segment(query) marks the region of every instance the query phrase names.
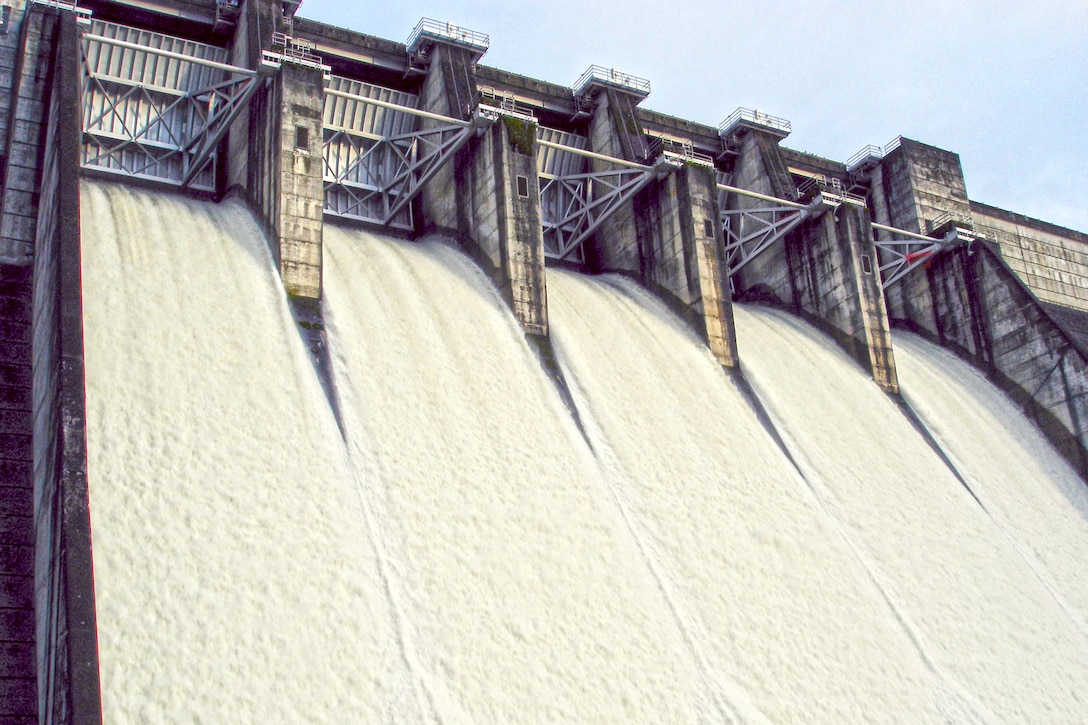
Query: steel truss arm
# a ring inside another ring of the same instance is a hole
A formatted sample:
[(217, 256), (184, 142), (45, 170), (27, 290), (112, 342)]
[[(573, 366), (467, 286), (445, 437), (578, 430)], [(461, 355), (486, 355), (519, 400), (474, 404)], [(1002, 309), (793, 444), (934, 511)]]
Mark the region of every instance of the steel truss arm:
[(540, 174), (540, 194), (545, 253), (546, 258), (583, 262), (582, 245), (596, 229), (620, 207), (654, 179), (663, 178), (680, 166), (678, 162), (662, 157), (652, 167), (542, 140), (537, 144), (595, 160), (607, 162), (617, 168), (558, 176)]
[(827, 199), (820, 193), (807, 205), (785, 200), (739, 188), (718, 184), (719, 191), (749, 197), (762, 201), (765, 205), (744, 209), (728, 209), (723, 201), (721, 205), (721, 221), (725, 237), (725, 264), (729, 275), (734, 274), (803, 222), (817, 217), (827, 210), (838, 206), (840, 202), (835, 198)]
[(957, 244), (973, 241), (973, 236), (964, 230), (956, 229), (949, 231), (944, 238), (938, 239), (879, 224), (873, 223), (873, 229), (901, 236), (897, 238), (882, 240), (875, 240), (876, 247), (882, 251), (883, 262), (880, 266), (883, 289), (888, 289), (914, 270), (924, 266), (934, 254)]
[(493, 116), (478, 112), (472, 121), (462, 121), (400, 105), (326, 88), (325, 95), (341, 97), (362, 104), (419, 117), (437, 125), (399, 134), (382, 136), (345, 128), (326, 126), (324, 142), (324, 169), (325, 211), (334, 215), (358, 219), (388, 226), (411, 227), (407, 206), (441, 167), (470, 139), (495, 121)]
[[(220, 141), (233, 121), (248, 102), (261, 81), (255, 71), (162, 49), (88, 33), (83, 36), (82, 48), (84, 76), (82, 90), (83, 116), (83, 166), (131, 176), (147, 177), (184, 187), (212, 188), (215, 179), (198, 179), (213, 161)], [(102, 45), (115, 46), (135, 53), (130, 69), (131, 77), (111, 75), (97, 68), (95, 61)], [(170, 64), (176, 72), (159, 74), (159, 78), (176, 80), (179, 88), (140, 81), (143, 66), (150, 64)], [(205, 82), (193, 91), (182, 87), (186, 67), (201, 67)]]

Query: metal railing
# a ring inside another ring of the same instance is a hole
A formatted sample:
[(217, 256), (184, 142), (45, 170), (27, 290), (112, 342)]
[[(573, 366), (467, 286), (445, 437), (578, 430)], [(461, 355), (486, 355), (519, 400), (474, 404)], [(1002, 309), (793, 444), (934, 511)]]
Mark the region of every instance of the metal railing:
[(578, 78), (573, 87), (574, 96), (579, 96), (583, 93), (586, 87), (595, 82), (618, 87), (635, 92), (644, 96), (649, 95), (651, 88), (650, 81), (625, 73), (614, 68), (607, 68), (596, 65), (592, 65)]
[(429, 18), (422, 18), (414, 28), (407, 42), (407, 47), (410, 52), (418, 50), (418, 46), (425, 39), (445, 41), (469, 47), (485, 53), (489, 47), (489, 35), (461, 27), (452, 23), (434, 20)]
[(851, 172), (863, 162), (869, 159), (879, 160), (883, 158), (884, 154), (883, 148), (875, 145), (870, 144), (865, 146), (846, 161), (847, 170)]
[(788, 120), (770, 115), (758, 110), (743, 108), (738, 108), (718, 126), (719, 136), (726, 136), (742, 124), (748, 124), (770, 129), (788, 135), (792, 132), (792, 125)]

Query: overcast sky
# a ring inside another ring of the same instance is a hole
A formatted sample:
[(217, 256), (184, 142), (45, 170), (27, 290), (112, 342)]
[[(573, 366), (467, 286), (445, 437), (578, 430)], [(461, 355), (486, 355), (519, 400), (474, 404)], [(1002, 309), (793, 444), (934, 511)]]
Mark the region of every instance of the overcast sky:
[(714, 126), (741, 105), (791, 120), (793, 132), (784, 145), (843, 162), (868, 143), (882, 146), (900, 135), (959, 153), (970, 198), (1088, 233), (1088, 0), (987, 1), (893, 0), (818, 2), (696, 0), (552, 1), (543, 3), (514, 0), (406, 0), (376, 3), (345, 0), (305, 0), (299, 15), (403, 43), (420, 17), (452, 22), (490, 35), (491, 46), (482, 63), (550, 82), (571, 85), (591, 63), (611, 67), (651, 80), (653, 90), (642, 106)]

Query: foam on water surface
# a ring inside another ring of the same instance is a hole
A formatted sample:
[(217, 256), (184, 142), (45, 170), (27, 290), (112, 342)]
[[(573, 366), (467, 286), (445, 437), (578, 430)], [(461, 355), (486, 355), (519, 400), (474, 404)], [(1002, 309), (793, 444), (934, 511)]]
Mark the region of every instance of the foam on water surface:
[(376, 722), (395, 712), (408, 721), (424, 715), (401, 655), (373, 549), (362, 527), (358, 486), (333, 420), (296, 331), (260, 230), (241, 202), (209, 203), (84, 181), (81, 192), (90, 500), (104, 714), (107, 722)]
[(444, 717), (489, 722), (687, 722), (722, 719), (718, 707), (685, 646), (667, 601), (642, 559), (609, 495), (596, 463), (505, 304), (479, 270), (456, 251), (437, 243), (403, 243), (326, 225), (326, 316), (351, 453), (366, 474), (373, 517), (379, 524), (388, 570), (414, 647), (412, 660)]
[(739, 306), (734, 309), (744, 369), (782, 431), (790, 447), (827, 509), (839, 522), (928, 661), (988, 720), (1074, 722), (1083, 720), (1083, 693), (1088, 691), (1088, 653), (1082, 631), (1029, 566), (1006, 535), (919, 436), (902, 413), (832, 341), (785, 312)]

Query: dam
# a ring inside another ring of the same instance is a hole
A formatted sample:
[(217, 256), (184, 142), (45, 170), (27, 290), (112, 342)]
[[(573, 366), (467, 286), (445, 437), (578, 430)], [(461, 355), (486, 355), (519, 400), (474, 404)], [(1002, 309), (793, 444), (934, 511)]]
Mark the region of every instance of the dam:
[(294, 17), (295, 2), (16, 3), (0, 47), (14, 79), (4, 122), (0, 246), (3, 299), (1, 715), (15, 722), (296, 722), (1079, 721), (1088, 673), (1088, 591), (1081, 569), (1088, 547), (1079, 245), (1084, 235), (969, 201), (956, 155), (904, 138), (838, 163), (788, 149), (789, 121), (742, 108), (715, 128), (639, 108), (650, 82), (594, 65), (569, 88), (484, 66), (486, 34), (424, 18), (402, 44)]

